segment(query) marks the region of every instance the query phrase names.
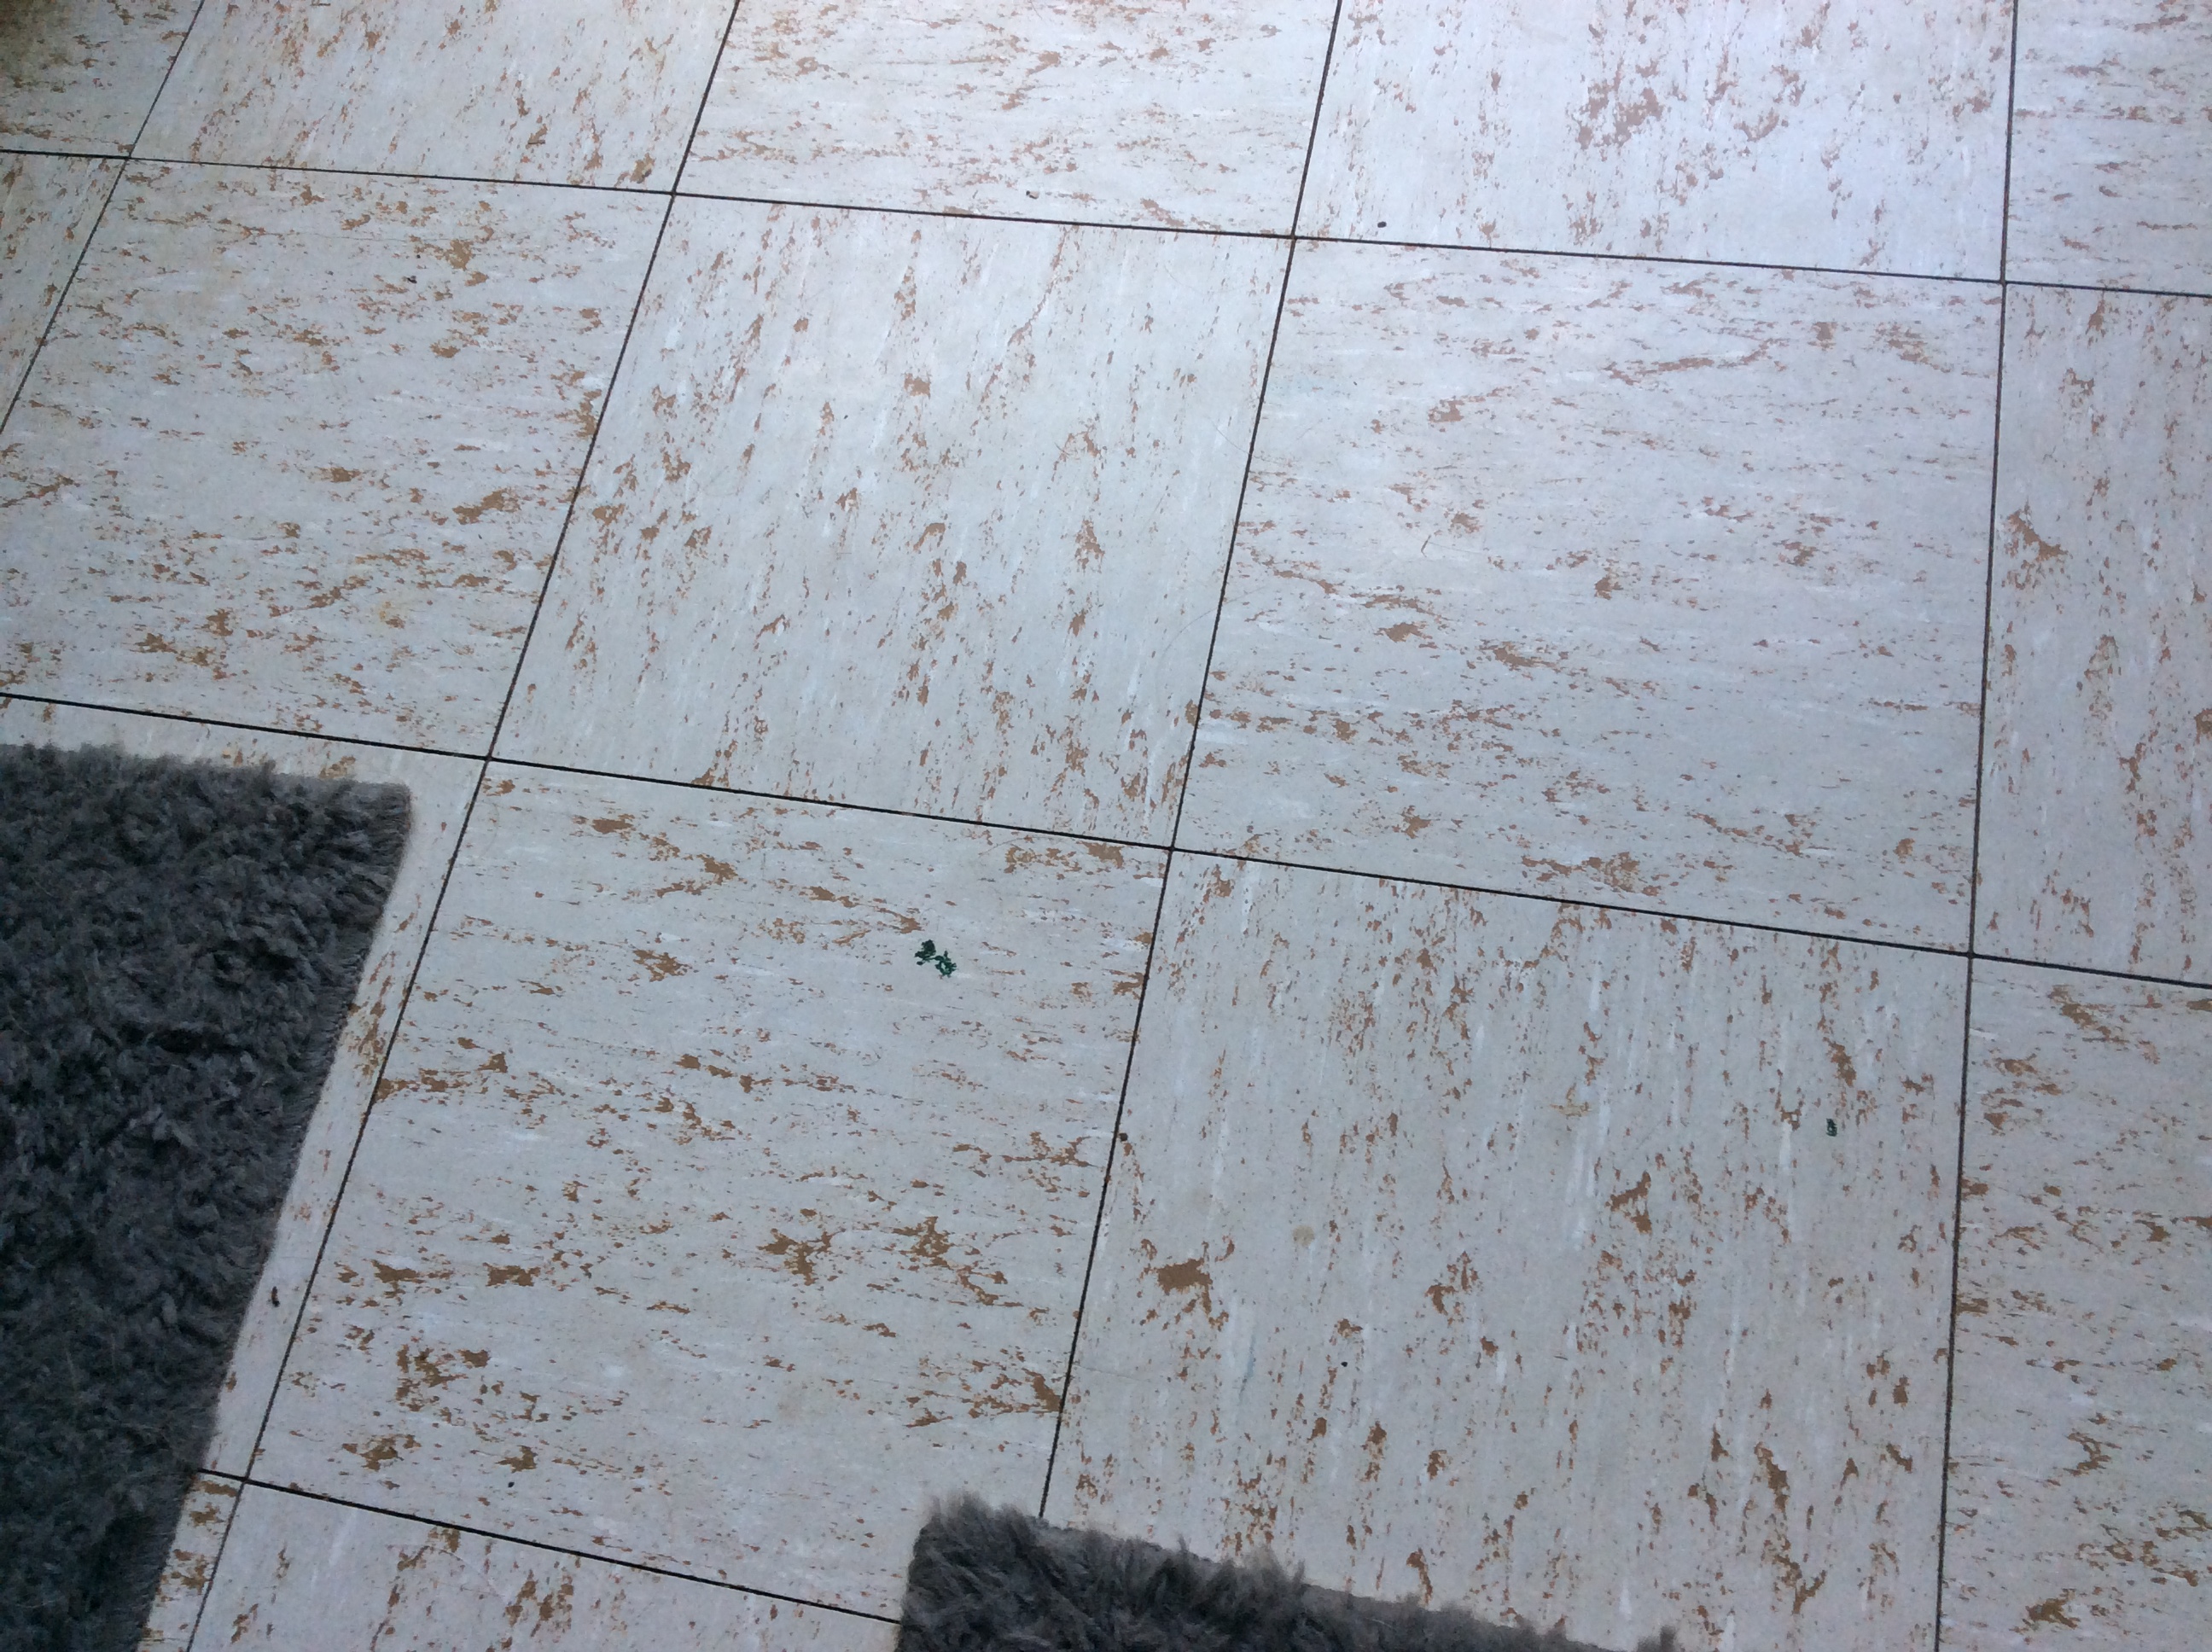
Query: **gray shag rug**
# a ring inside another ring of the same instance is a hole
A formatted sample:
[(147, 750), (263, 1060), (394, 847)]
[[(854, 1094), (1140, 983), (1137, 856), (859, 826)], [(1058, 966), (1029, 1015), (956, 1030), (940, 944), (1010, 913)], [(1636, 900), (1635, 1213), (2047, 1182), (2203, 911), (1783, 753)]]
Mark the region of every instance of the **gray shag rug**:
[(209, 1442), (217, 1394), (347, 1009), (406, 841), (405, 790), (129, 757), (112, 750), (0, 747), (0, 1649), (127, 1649), (136, 1644), (190, 1480)]
[[(1487, 1625), (1460, 1611), (1372, 1600), (1310, 1585), (1267, 1559), (1248, 1564), (1218, 1563), (1140, 1541), (1050, 1527), (1015, 1509), (995, 1510), (966, 1497), (936, 1509), (916, 1539), (896, 1652), (1600, 1652), (1598, 1649), (1522, 1627)], [(1662, 1630), (1637, 1652), (1670, 1652), (1676, 1643), (1672, 1630)]]

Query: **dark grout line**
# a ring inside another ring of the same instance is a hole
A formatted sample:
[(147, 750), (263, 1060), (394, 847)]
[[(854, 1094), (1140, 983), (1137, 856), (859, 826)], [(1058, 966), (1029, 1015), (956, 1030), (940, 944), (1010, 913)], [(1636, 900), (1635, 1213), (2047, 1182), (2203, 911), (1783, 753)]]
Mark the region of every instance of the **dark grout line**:
[(1290, 231), (1244, 229), (1201, 225), (1189, 225), (916, 207), (903, 207), (863, 202), (842, 202), (739, 194), (681, 188), (676, 191), (678, 198), (789, 208), (809, 210), (872, 214), (937, 220), (1012, 223), (1049, 228), (1123, 230), (1166, 235), (1183, 235), (1282, 242), (1292, 239)]
[(1909, 270), (1796, 264), (1745, 259), (1705, 258), (1651, 253), (1593, 252), (1588, 249), (1486, 245), (1306, 233), (1297, 238), (1310, 243), (1485, 254), (1494, 256), (1578, 259), (1599, 262), (1749, 271), (1757, 273), (1826, 276), (1993, 288), (2002, 285), (2002, 276), (1980, 276)]
[[(738, 1584), (675, 1569), (573, 1547), (515, 1534), (449, 1521), (297, 1486), (247, 1476), (219, 1475), (240, 1485), (396, 1519), (435, 1529), (443, 1529), (533, 1550), (742, 1594), (870, 1621), (896, 1625), (899, 1619), (784, 1593)], [(212, 1571), (202, 1598), (212, 1592)]]
[(2197, 980), (2184, 977), (2155, 975), (2098, 967), (2014, 957), (2008, 954), (1976, 950), (1969, 955), (1978, 962), (2183, 990), (2212, 992), (2212, 979)]
[(2136, 287), (2087, 282), (2072, 282), (2043, 280), (2031, 281), (2008, 277), (2004, 284), (2008, 288), (2081, 292), (2125, 296), (2174, 299), (2212, 301), (2212, 288), (2198, 291), (2186, 289)]
[(435, 182), (462, 185), (584, 191), (669, 199), (675, 194), (672, 188), (656, 189), (639, 185), (582, 184), (567, 180), (483, 175), (377, 170), (286, 161), (209, 160), (154, 154), (134, 154), (127, 158), (149, 166), (207, 168), (294, 173), (398, 182)]

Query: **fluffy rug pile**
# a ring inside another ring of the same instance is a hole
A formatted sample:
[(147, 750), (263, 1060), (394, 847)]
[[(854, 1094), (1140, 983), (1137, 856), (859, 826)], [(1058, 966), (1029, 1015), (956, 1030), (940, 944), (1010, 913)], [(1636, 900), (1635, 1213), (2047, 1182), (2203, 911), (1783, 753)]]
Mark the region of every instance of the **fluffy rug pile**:
[[(1051, 1527), (1014, 1509), (995, 1510), (965, 1498), (935, 1511), (918, 1538), (911, 1563), (896, 1652), (1598, 1652), (1598, 1649), (1524, 1628), (1485, 1624), (1462, 1613), (1367, 1600), (1307, 1584), (1268, 1561), (1246, 1565), (1216, 1563), (1133, 1540)], [(1663, 1631), (1638, 1652), (1667, 1652), (1675, 1645), (1672, 1631)]]
[(135, 1645), (186, 1488), (208, 1442), (214, 1403), (349, 999), (405, 842), (405, 791), (88, 752), (8, 746), (0, 764), (0, 1648), (125, 1649)]

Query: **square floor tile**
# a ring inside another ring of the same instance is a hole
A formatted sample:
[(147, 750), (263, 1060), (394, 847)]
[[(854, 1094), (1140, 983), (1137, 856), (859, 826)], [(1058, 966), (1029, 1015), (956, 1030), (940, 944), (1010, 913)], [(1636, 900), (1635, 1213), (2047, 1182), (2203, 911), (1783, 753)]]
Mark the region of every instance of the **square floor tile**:
[(1803, 0), (1650, 6), (1631, 0), (1349, 0), (1340, 27), (1300, 228), (1307, 233), (1485, 246), (1993, 277), (1997, 276), (2003, 200), (2009, 13), (2002, 0), (1936, 5), (1897, 0), (1839, 9)]
[(152, 1652), (152, 1649), (181, 1649), (191, 1645), (209, 1585), (212, 1581), (241, 1489), (238, 1481), (204, 1474), (195, 1477), (185, 1499), (168, 1558), (164, 1564), (139, 1642), (140, 1652)]
[[(1017, 1503), (1039, 1497), (1164, 858), (1133, 850), (625, 781), (544, 776), (495, 766), (477, 809), (280, 1393), (258, 1474), (307, 1489), (862, 1610), (892, 1613), (927, 1498), (964, 1488)], [(925, 942), (954, 969), (917, 962)]]
[(1979, 946), (2001, 954), (2161, 976), (2203, 979), (2212, 970), (2212, 301), (2014, 288), (2008, 300), (1982, 824)]
[(1109, 7), (1069, 0), (1018, 9), (966, 7), (951, 0), (845, 0), (827, 5), (771, 0), (740, 6), (684, 176), (684, 188), (711, 193), (866, 206), (1283, 233), (1291, 228), (1329, 34), (1332, 6), (1323, 1), (1139, 0)]
[(1956, 947), (1966, 936), (1998, 300), (1979, 289), (1842, 276), (1678, 270), (1468, 252), (1303, 245), (1296, 260), (1213, 659), (1181, 841), (1200, 847)]
[(2008, 273), (2013, 279), (2212, 292), (2212, 13), (2202, 5), (2147, 0), (2039, 0), (2021, 9), (2014, 90)]
[(186, 0), (9, 0), (0, 5), (0, 143), (47, 147), (102, 155), (128, 155), (199, 6)]
[(325, 1646), (462, 1649), (629, 1646), (659, 1652), (890, 1652), (896, 1633), (894, 1625), (428, 1524), (255, 1486), (246, 1490), (208, 1606), (203, 1645), (293, 1648)]
[(507, 690), (648, 258), (660, 207), (647, 198), (600, 193), (135, 165), (119, 188), (0, 442), (0, 689), (414, 744), (483, 750)]
[(246, 1471), (353, 1149), (422, 948), (481, 765), (466, 759), (0, 698), (0, 744), (111, 744), (137, 756), (235, 765), (269, 762), (283, 772), (405, 785), (413, 800), (408, 842), (302, 1146), (289, 1193), (218, 1400), (216, 1426), (203, 1466), (236, 1475)]
[(2212, 1572), (2212, 1317), (2206, 1309), (2212, 1271), (2212, 999), (2191, 991), (1984, 963), (1975, 966), (1942, 1644), (1965, 1651), (2057, 1644), (2124, 1647), (2131, 1652), (2195, 1652), (2212, 1634), (2205, 1580)]
[(1249, 240), (687, 201), (678, 203), (523, 675), (501, 752), (576, 766), (1158, 842), (1167, 837), (1181, 785), (1282, 267), (1281, 248)]
[(726, 0), (626, 0), (616, 7), (579, 0), (538, 0), (522, 7), (441, 0), (313, 0), (313, 3), (209, 5), (194, 30), (148, 126), (139, 150), (148, 156), (602, 185), (672, 187), (731, 11)]
[(79, 158), (28, 155), (0, 155), (0, 416), (14, 395), (81, 253), (114, 177), (115, 163)]
[(1136, 1054), (1050, 1498), (1053, 1517), (1230, 1553), (1267, 1544), (1324, 1585), (1458, 1604), (1614, 1646), (1674, 1623), (1686, 1649), (1926, 1646), (1933, 1627), (1964, 960), (1297, 870), (1177, 858)]

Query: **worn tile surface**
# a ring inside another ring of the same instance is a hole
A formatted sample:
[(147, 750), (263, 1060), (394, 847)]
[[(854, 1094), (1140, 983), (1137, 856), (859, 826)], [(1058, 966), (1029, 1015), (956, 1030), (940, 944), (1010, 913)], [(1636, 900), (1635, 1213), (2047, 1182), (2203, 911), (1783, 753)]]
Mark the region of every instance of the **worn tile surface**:
[(649, 252), (659, 207), (632, 196), (183, 167), (137, 167), (124, 179), (0, 442), (0, 689), (447, 748), (483, 749), (510, 681)]
[(0, 143), (111, 155), (129, 153), (194, 16), (193, 0), (0, 0)]
[(865, 0), (822, 5), (773, 0), (740, 6), (683, 181), (689, 191), (836, 203), (1283, 233), (1290, 228), (1332, 19), (1328, 0), (1138, 0), (1110, 6), (1071, 0), (1015, 9), (965, 6), (949, 0), (891, 5)]
[(1656, 6), (1632, 1), (1347, 0), (1339, 33), (1300, 228), (1309, 233), (1528, 248), (1994, 277), (1999, 271), (2009, 20), (2003, 0), (1938, 4), (1901, 0), (1834, 9), (1821, 0)]
[(2005, 955), (2190, 980), (2212, 972), (2212, 301), (2014, 288), (2008, 300), (2004, 422), (1999, 470), (1981, 867), (1981, 947)]
[(1169, 893), (1050, 1498), (1053, 1516), (1227, 1552), (1267, 1544), (1328, 1586), (1462, 1604), (1614, 1646), (1673, 1621), (1687, 1649), (1927, 1646), (1933, 1623), (1963, 960), (1309, 872), (1178, 858)]
[(485, 0), (283, 0), (270, 3), (210, 1), (148, 125), (139, 152), (149, 156), (615, 186), (672, 187), (731, 11), (728, 0), (543, 0), (520, 6)]
[(1251, 240), (679, 201), (518, 692), (501, 754), (747, 788), (1160, 841), (1176, 808), (1282, 264), (1281, 249)]
[(15, 393), (79, 257), (113, 178), (115, 163), (76, 158), (31, 155), (0, 155), (0, 415)]
[(2212, 292), (2212, 11), (2185, 0), (2037, 0), (2021, 9), (2014, 97), (2008, 273), (2013, 279)]
[[(476, 813), (274, 1413), (259, 1474), (307, 1488), (862, 1610), (896, 1611), (904, 1563), (927, 1497), (964, 1487), (1016, 1503), (1039, 1495), (1158, 884), (1158, 854), (630, 782), (535, 776), (497, 768)], [(924, 940), (956, 961), (950, 975), (915, 961)]]
[(164, 1567), (138, 1643), (142, 1652), (153, 1652), (153, 1649), (180, 1649), (191, 1645), (202, 1606), (234, 1512), (240, 1488), (237, 1481), (206, 1475), (196, 1476), (185, 1500), (167, 1564)]
[(889, 1652), (896, 1632), (891, 1625), (377, 1513), (256, 1486), (246, 1490), (208, 1608), (202, 1647), (402, 1647), (428, 1652), (478, 1652), (478, 1649), (634, 1646), (677, 1652)]
[(1966, 940), (1997, 301), (1982, 290), (1844, 276), (1665, 270), (1483, 253), (1307, 246), (1298, 253), (1226, 597), (1181, 835), (1186, 845), (1946, 945)]
[(2212, 999), (2203, 993), (1985, 963), (1976, 966), (1959, 1285), (1960, 1303), (1942, 1644), (1962, 1651), (2059, 1644), (2126, 1647), (2132, 1652), (2191, 1652), (2212, 1635), (2212, 1324), (2207, 1282), (2212, 1278)]
[(134, 755), (236, 765), (268, 762), (284, 772), (405, 785), (412, 796), (410, 839), (301, 1153), (290, 1190), (219, 1396), (216, 1427), (204, 1466), (234, 1475), (246, 1471), (381, 1062), (398, 1021), (403, 996), (422, 948), (481, 765), (472, 760), (0, 698), (0, 744), (113, 744)]

